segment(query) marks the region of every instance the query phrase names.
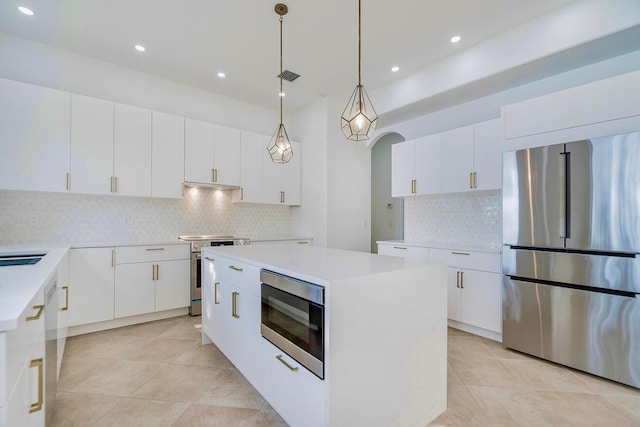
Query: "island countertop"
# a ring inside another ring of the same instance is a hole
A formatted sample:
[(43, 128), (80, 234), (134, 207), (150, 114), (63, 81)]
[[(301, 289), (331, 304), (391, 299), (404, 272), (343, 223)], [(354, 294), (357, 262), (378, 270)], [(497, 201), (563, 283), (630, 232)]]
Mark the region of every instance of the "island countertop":
[(203, 248), (203, 252), (210, 253), (219, 253), (226, 257), (251, 264), (265, 265), (279, 273), (305, 280), (326, 285), (332, 281), (395, 271), (423, 266), (431, 263), (427, 261), (388, 256), (355, 251), (314, 246), (306, 246), (294, 244), (262, 244), (264, 245), (226, 246)]

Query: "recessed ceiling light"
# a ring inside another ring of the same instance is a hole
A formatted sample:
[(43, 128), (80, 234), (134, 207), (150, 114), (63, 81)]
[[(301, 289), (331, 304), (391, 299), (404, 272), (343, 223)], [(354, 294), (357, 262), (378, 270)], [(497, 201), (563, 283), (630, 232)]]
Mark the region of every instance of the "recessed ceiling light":
[(33, 16), (34, 14), (34, 12), (30, 9), (26, 7), (22, 6), (19, 6), (18, 9), (21, 12), (26, 15)]
[(392, 72), (397, 72), (399, 71), (399, 67), (397, 66), (393, 66), (391, 69)]
[(140, 45), (135, 45), (135, 49), (139, 51), (140, 52), (145, 52), (146, 50), (146, 48), (144, 46)]
[(279, 92), (279, 96), (282, 97), (286, 96), (285, 95), (285, 93), (283, 92)]
[(227, 75), (223, 72), (218, 72), (217, 75), (219, 78), (225, 78), (226, 76)]
[(450, 42), (453, 43), (457, 43), (461, 40), (461, 36), (457, 35), (452, 37), (451, 36)]

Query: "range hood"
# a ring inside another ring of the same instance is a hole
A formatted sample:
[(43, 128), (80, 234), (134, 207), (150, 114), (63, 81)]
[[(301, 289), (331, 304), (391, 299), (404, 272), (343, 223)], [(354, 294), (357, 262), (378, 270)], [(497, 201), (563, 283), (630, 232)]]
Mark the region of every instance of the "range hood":
[(211, 182), (207, 183), (200, 182), (184, 181), (182, 185), (186, 188), (211, 189), (225, 191), (229, 191), (236, 190), (241, 188), (240, 186), (226, 185)]

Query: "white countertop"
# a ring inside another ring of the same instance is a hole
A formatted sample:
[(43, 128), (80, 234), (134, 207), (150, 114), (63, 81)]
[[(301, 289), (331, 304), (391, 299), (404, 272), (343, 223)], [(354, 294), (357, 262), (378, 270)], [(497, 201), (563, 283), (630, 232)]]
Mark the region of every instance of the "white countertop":
[(500, 254), (502, 249), (502, 245), (498, 243), (476, 244), (463, 243), (459, 244), (457, 243), (427, 242), (396, 240), (388, 240), (384, 241), (377, 241), (378, 244), (392, 244), (415, 247), (442, 249), (451, 250), (462, 250), (472, 252), (479, 252)]
[(0, 267), (0, 332), (17, 329), (19, 317), (36, 294), (56, 272), (56, 267), (67, 252), (69, 248), (54, 248), (46, 246), (6, 246), (0, 247), (0, 255), (15, 254), (47, 253), (37, 264), (32, 265)]
[(135, 246), (144, 246), (167, 245), (188, 245), (190, 242), (181, 241), (176, 238), (176, 240), (168, 241), (144, 242), (110, 242), (112, 243), (107, 242), (85, 243), (82, 244), (72, 245), (71, 248), (89, 248), (112, 247)]
[(286, 235), (262, 235), (260, 236), (249, 237), (251, 242), (259, 242), (282, 241), (289, 241), (310, 240), (314, 239), (311, 237), (305, 237)]
[(239, 261), (268, 268), (276, 272), (311, 282), (327, 286), (330, 281), (383, 273), (413, 268), (433, 264), (427, 261), (401, 258), (361, 252), (327, 248), (323, 247), (280, 243), (282, 244), (272, 244), (203, 248), (203, 253), (218, 254)]

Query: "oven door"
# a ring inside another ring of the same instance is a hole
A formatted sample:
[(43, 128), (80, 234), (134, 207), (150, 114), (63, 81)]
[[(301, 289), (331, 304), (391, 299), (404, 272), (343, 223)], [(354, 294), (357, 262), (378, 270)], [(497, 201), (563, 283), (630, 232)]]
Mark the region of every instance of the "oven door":
[(262, 283), (261, 288), (262, 309), (261, 314), (261, 332), (263, 336), (317, 376), (322, 379), (324, 378), (324, 306)]

